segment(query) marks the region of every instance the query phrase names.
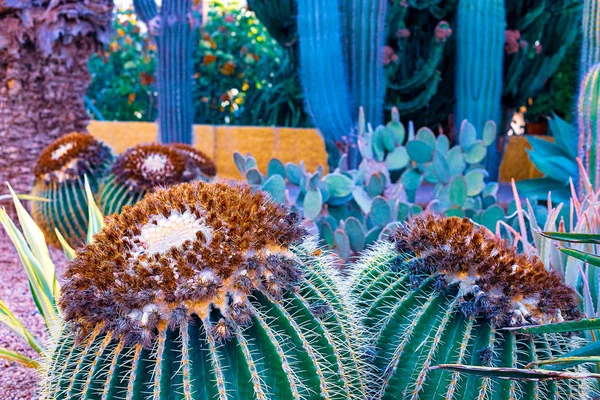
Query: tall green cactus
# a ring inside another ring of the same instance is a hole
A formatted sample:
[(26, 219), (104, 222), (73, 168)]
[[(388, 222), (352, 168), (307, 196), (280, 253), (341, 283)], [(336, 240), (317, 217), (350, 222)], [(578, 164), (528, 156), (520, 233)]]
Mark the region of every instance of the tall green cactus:
[[(457, 13), (457, 30), (456, 91), (456, 116), (457, 130), (465, 119), (474, 125), (479, 135), (483, 132), (483, 126), (489, 120), (493, 120), (498, 127), (502, 126), (501, 109), (502, 83), (502, 70), (505, 24), (504, 0), (460, 0)], [(497, 180), (499, 164), (499, 158), (496, 146), (491, 146), (485, 163), (491, 180)]]
[(192, 129), (194, 117), (194, 112), (192, 91), (193, 81), (193, 49), (195, 37), (193, 6), (191, 0), (164, 0), (159, 10), (154, 0), (134, 0), (134, 4), (137, 14), (149, 27), (150, 33), (156, 35), (158, 47), (158, 66), (159, 120), (160, 138), (163, 143), (192, 143)]
[(90, 185), (91, 191), (95, 194), (104, 178), (109, 174), (114, 158), (111, 150), (108, 146), (85, 133), (71, 133), (60, 138), (54, 142), (42, 152), (34, 169), (35, 179), (31, 194), (50, 200), (46, 202), (36, 201), (31, 204), (33, 218), (43, 231), (47, 241), (56, 247), (60, 247), (60, 243), (56, 233), (57, 229), (71, 247), (77, 247), (85, 243), (88, 221), (88, 207), (84, 181), (86, 176)]
[(582, 20), (583, 37), (581, 53), (581, 75), (582, 77), (586, 75), (590, 69), (600, 62), (600, 3), (596, 0), (584, 0), (583, 3), (583, 22)]
[(382, 121), (385, 90), (385, 81), (383, 73), (383, 49), (387, 0), (307, 0), (298, 3), (298, 30), (300, 41), (300, 61), (301, 75), (308, 109), (324, 138), (329, 158), (328, 164), (332, 170), (336, 167), (341, 154), (348, 153), (350, 167), (357, 167), (359, 160), (359, 155), (357, 147), (358, 131), (357, 127), (359, 106), (364, 107), (367, 120), (378, 126)]
[[(600, 142), (600, 114), (600, 63), (591, 67), (581, 83), (578, 106), (579, 152), (579, 156), (589, 176), (590, 181), (596, 189), (600, 187), (600, 162), (598, 154)], [(580, 184), (583, 185), (583, 180), (580, 180)]]
[[(497, 399), (529, 400), (538, 398), (569, 399), (592, 399), (595, 395), (591, 384), (584, 381), (543, 381), (553, 371), (535, 369), (536, 362), (550, 359), (581, 346), (583, 339), (557, 334), (522, 334), (502, 328), (512, 325), (546, 324), (555, 321), (569, 320), (578, 316), (577, 296), (574, 290), (563, 284), (557, 273), (547, 271), (541, 261), (517, 253), (483, 228), (477, 228), (468, 220), (422, 215), (399, 228), (387, 243), (381, 243), (364, 255), (352, 273), (350, 289), (363, 317), (366, 331), (372, 335), (371, 363), (380, 379), (370, 398), (389, 400), (396, 399), (426, 400)], [(525, 377), (531, 365), (530, 373), (541, 377), (542, 381), (524, 381), (491, 379), (501, 377)], [(591, 376), (584, 368), (576, 367), (571, 371), (578, 377)], [(460, 374), (469, 371), (475, 375)]]
[(42, 399), (88, 398), (92, 399), (249, 399), (366, 399), (368, 374), (359, 357), (364, 350), (351, 304), (343, 302), (329, 255), (322, 254), (313, 240), (303, 238), (305, 232), (297, 223), (297, 218), (262, 194), (242, 185), (206, 184), (198, 182), (156, 192), (112, 219), (70, 265), (60, 301), (66, 322), (48, 366), (42, 392)]

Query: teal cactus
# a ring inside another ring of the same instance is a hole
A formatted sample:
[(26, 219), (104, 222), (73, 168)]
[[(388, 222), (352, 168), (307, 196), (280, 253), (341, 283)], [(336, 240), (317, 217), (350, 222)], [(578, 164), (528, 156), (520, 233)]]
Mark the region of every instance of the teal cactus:
[(352, 168), (356, 167), (360, 161), (356, 144), (358, 137), (357, 121), (355, 117), (360, 106), (364, 107), (368, 120), (378, 125), (382, 121), (385, 90), (385, 80), (383, 72), (383, 49), (387, 0), (311, 0), (298, 3), (298, 31), (300, 43), (300, 61), (301, 75), (308, 110), (324, 138), (329, 158), (328, 163), (331, 170), (335, 168), (342, 154), (348, 154), (347, 161)]
[[(366, 331), (371, 333), (371, 364), (379, 378), (370, 399), (483, 399), (488, 398), (528, 400), (536, 398), (573, 399), (594, 399), (595, 391), (591, 380), (547, 380), (543, 379), (589, 378), (598, 377), (579, 365), (564, 371), (553, 371), (535, 366), (539, 363), (564, 354), (581, 346), (585, 340), (573, 335), (549, 334), (523, 334), (504, 329), (513, 326), (545, 324), (579, 318), (578, 299), (574, 290), (563, 284), (558, 273), (547, 271), (539, 259), (516, 254), (515, 250), (482, 228), (478, 228), (466, 219), (438, 217), (424, 213), (398, 229), (387, 242), (382, 242), (366, 253), (351, 273), (350, 291), (363, 317)], [(525, 379), (529, 377), (542, 380), (530, 381), (496, 379), (502, 377)]]
[(104, 181), (99, 192), (99, 206), (104, 216), (119, 213), (124, 206), (136, 204), (147, 194), (159, 187), (169, 187), (173, 185), (194, 180), (207, 180), (216, 174), (215, 164), (205, 155), (201, 152), (188, 145), (177, 143), (168, 146), (159, 144), (142, 144), (129, 149), (117, 158), (109, 174)]
[[(459, 125), (465, 119), (475, 126), (477, 132), (482, 133), (484, 124), (489, 120), (495, 121), (496, 126), (502, 126), (501, 106), (502, 88), (502, 71), (504, 47), (505, 15), (504, 0), (460, 0), (457, 12), (457, 33), (456, 37), (457, 45), (456, 70), (456, 120)], [(495, 145), (490, 147), (485, 164), (491, 180), (496, 180), (499, 166), (499, 158), (497, 149)]]
[(85, 133), (73, 133), (61, 137), (50, 145), (42, 152), (34, 169), (35, 178), (32, 194), (50, 200), (46, 202), (36, 201), (32, 202), (32, 214), (35, 221), (41, 228), (48, 242), (54, 246), (59, 247), (60, 243), (55, 231), (62, 235), (70, 246), (77, 247), (85, 243), (88, 224), (88, 208), (84, 181), (86, 175), (93, 193), (97, 192), (102, 181), (109, 173), (114, 160), (112, 152), (108, 146)]
[(197, 182), (157, 191), (110, 220), (105, 227), (69, 266), (60, 302), (65, 321), (58, 343), (49, 361), (43, 386), (42, 399), (86, 398), (161, 399), (366, 399), (369, 374), (360, 358), (365, 350), (351, 302), (344, 301), (329, 256), (323, 253), (298, 225), (296, 216), (247, 186)]
[(234, 160), (240, 172), (253, 187), (268, 192), (274, 200), (295, 208), (319, 234), (324, 243), (344, 260), (358, 254), (379, 239), (386, 237), (397, 224), (422, 211), (421, 205), (416, 203), (418, 189), (423, 185), (434, 185), (434, 199), (427, 205), (428, 209), (445, 215), (466, 216), (492, 229), (505, 217), (504, 210), (496, 204), (497, 182), (484, 183), (486, 173), (481, 164), (496, 135), (495, 123), (489, 122), (485, 125), (482, 140), (478, 139), (473, 126), (465, 122), (461, 127), (461, 143), (452, 148), (446, 135), (437, 136), (425, 126), (415, 133), (411, 127), (407, 131), (400, 121), (399, 112), (393, 108), (391, 122), (375, 129), (366, 125), (364, 114), (359, 115), (359, 136), (358, 145), (362, 160), (357, 169), (348, 169), (345, 155), (335, 170), (327, 175), (322, 168), (310, 174), (303, 164), (283, 163), (276, 159), (270, 160), (266, 176), (258, 170), (256, 162), (251, 156), (235, 155)]
[(594, 0), (583, 0), (583, 6), (582, 25), (583, 37), (581, 55), (581, 77), (585, 76), (589, 71), (593, 67), (600, 62), (600, 8), (598, 2)]
[(590, 181), (594, 188), (600, 187), (600, 160), (598, 156), (599, 134), (599, 126), (598, 115), (600, 104), (600, 64), (591, 67), (581, 83), (578, 105), (578, 118), (579, 140), (578, 151), (579, 149), (579, 156), (589, 176)]
[(148, 25), (150, 33), (156, 36), (158, 47), (158, 66), (157, 73), (159, 108), (159, 124), (161, 143), (192, 143), (192, 129), (194, 117), (193, 97), (192, 93), (193, 83), (193, 49), (195, 38), (196, 26), (198, 19), (194, 12), (193, 0), (164, 0), (159, 10), (154, 0), (134, 0), (135, 9), (140, 19)]

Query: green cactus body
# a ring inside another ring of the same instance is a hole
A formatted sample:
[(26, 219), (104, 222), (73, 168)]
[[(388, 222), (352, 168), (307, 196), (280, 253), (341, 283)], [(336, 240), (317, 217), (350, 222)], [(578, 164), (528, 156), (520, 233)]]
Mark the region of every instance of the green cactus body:
[[(372, 332), (372, 364), (381, 380), (370, 397), (380, 399), (517, 399), (528, 400), (536, 398), (571, 399), (592, 399), (594, 391), (584, 381), (526, 382), (495, 379), (435, 368), (439, 365), (456, 364), (470, 366), (524, 368), (531, 363), (555, 357), (581, 345), (581, 338), (556, 335), (524, 335), (501, 329), (506, 325), (548, 323), (552, 321), (573, 318), (576, 294), (560, 282), (560, 277), (546, 271), (542, 263), (517, 254), (496, 239), (485, 237), (484, 230), (477, 231), (470, 222), (456, 218), (442, 218), (429, 215), (417, 217), (399, 229), (389, 242), (381, 243), (364, 255), (351, 277), (350, 293), (363, 313), (366, 332)], [(504, 280), (511, 282), (509, 289), (501, 290)], [(508, 272), (501, 273), (503, 263), (509, 268)]]
[(85, 133), (73, 133), (60, 138), (43, 151), (35, 168), (35, 181), (32, 190), (32, 194), (49, 200), (48, 202), (36, 201), (32, 202), (32, 215), (37, 224), (41, 227), (48, 242), (56, 247), (60, 245), (54, 229), (58, 230), (72, 247), (77, 247), (85, 243), (88, 221), (88, 209), (84, 181), (86, 175), (93, 193), (97, 192), (100, 183), (109, 172), (114, 159), (110, 148)]
[[(42, 398), (51, 399), (252, 399), (365, 399), (367, 375), (359, 357), (363, 348), (353, 307), (344, 302), (328, 255), (321, 253), (314, 240), (306, 239), (294, 216), (259, 192), (253, 193), (249, 187), (197, 182), (155, 192), (111, 220), (71, 265), (67, 274), (71, 279), (62, 292), (61, 306), (67, 322), (48, 366)], [(105, 294), (90, 299), (85, 292)]]
[[(457, 12), (457, 36), (456, 95), (456, 114), (457, 130), (465, 119), (475, 126), (476, 130), (480, 135), (487, 120), (493, 120), (497, 126), (501, 126), (502, 71), (504, 47), (505, 15), (504, 0), (460, 0)], [(490, 146), (486, 161), (486, 166), (492, 180), (496, 180), (499, 166), (498, 152), (495, 146)]]
[[(599, 133), (599, 117), (598, 113), (600, 109), (600, 64), (591, 67), (581, 83), (578, 105), (579, 152), (579, 156), (589, 176), (590, 181), (595, 188), (598, 188), (600, 184), (600, 161), (598, 157)], [(583, 179), (580, 179), (580, 185), (583, 185)]]
[(203, 153), (186, 144), (176, 143), (168, 146), (156, 144), (146, 144), (133, 147), (118, 157), (110, 173), (104, 181), (99, 194), (99, 206), (104, 215), (111, 215), (120, 212), (124, 206), (136, 204), (147, 194), (159, 187), (168, 187), (175, 184), (197, 180), (207, 180), (215, 176), (216, 172), (215, 164)]
[(581, 76), (585, 76), (590, 70), (593, 67), (600, 62), (600, 5), (597, 0), (583, 0), (582, 26), (583, 37), (581, 53)]

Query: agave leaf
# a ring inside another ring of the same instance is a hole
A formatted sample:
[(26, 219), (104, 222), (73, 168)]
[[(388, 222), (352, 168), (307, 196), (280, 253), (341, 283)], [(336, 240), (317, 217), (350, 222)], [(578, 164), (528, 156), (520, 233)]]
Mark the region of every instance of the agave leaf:
[(63, 236), (57, 228), (55, 228), (55, 233), (63, 249), (65, 255), (69, 261), (74, 259), (76, 255), (76, 251), (67, 243)]
[(593, 234), (573, 233), (551, 232), (542, 232), (542, 235), (548, 238), (555, 240), (573, 243), (579, 243), (600, 244), (600, 234)]
[(587, 319), (542, 325), (515, 327), (503, 328), (506, 330), (515, 330), (524, 333), (534, 334), (549, 333), (555, 333), (572, 332), (588, 330), (600, 329), (600, 318), (590, 318), (592, 319)]
[(88, 206), (88, 224), (87, 239), (87, 243), (93, 243), (93, 236), (97, 233), (103, 228), (104, 224), (104, 218), (95, 201), (87, 176), (85, 176), (85, 187)]
[(600, 374), (563, 371), (556, 371), (540, 369), (499, 368), (495, 367), (476, 366), (455, 364), (441, 364), (430, 368), (431, 370), (440, 369), (486, 377), (503, 379), (532, 381), (555, 380), (584, 379), (600, 379)]
[(577, 365), (587, 363), (596, 363), (600, 362), (600, 356), (589, 356), (587, 357), (558, 357), (553, 359), (547, 360), (541, 360), (535, 361), (531, 363), (526, 366), (528, 368), (532, 367), (536, 365), (540, 366), (547, 365), (554, 365), (569, 364), (568, 366), (564, 366), (565, 368), (569, 367), (573, 365)]
[(29, 247), (23, 235), (17, 228), (4, 209), (0, 209), (0, 221), (9, 236), (19, 255), (21, 261), (27, 274), (32, 295), (38, 309), (43, 316), (47, 327), (49, 328), (50, 332), (54, 332), (53, 326), (59, 319), (56, 303), (58, 296), (58, 285), (54, 276), (51, 281), (46, 280), (41, 265)]
[(574, 258), (578, 259), (587, 263), (593, 266), (600, 267), (600, 257), (592, 253), (588, 252), (571, 249), (561, 247), (559, 250), (564, 253)]
[(0, 300), (0, 322), (2, 323), (12, 331), (18, 336), (27, 342), (34, 350), (40, 354), (42, 354), (43, 350), (40, 344), (33, 334), (31, 334), (12, 312), (8, 308), (4, 302)]
[[(22, 200), (26, 200), (44, 202), (51, 202), (51, 200), (49, 199), (33, 195), (27, 194), (16, 194), (17, 198), (21, 199)], [(12, 199), (12, 194), (8, 194), (6, 195), (1, 195), (0, 197), (0, 201), (3, 201)]]
[(14, 351), (9, 350), (5, 348), (0, 348), (0, 358), (7, 360), (10, 362), (15, 362), (23, 365), (29, 368), (37, 369), (40, 367), (40, 363), (24, 355)]

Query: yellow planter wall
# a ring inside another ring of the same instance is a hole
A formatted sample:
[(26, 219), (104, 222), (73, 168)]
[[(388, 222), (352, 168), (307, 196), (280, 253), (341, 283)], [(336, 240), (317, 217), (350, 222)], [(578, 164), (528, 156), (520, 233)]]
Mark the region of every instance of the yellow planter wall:
[[(499, 174), (499, 180), (502, 182), (509, 182), (513, 178), (517, 181), (526, 179), (539, 178), (544, 176), (534, 165), (530, 160), (526, 150), (531, 149), (527, 137), (521, 136), (514, 136), (509, 138), (500, 167)], [(545, 140), (553, 141), (553, 138), (549, 136), (539, 136), (535, 136)]]
[[(250, 153), (256, 158), (259, 169), (264, 173), (271, 158), (279, 158), (283, 163), (292, 162), (297, 163), (303, 159), (308, 170), (313, 172), (320, 165), (326, 166), (327, 157), (322, 140), (316, 129), (301, 129), (270, 127), (251, 127), (195, 125), (194, 130), (194, 146), (212, 158), (216, 164), (219, 177), (239, 178), (240, 175), (233, 161), (233, 153), (237, 151), (243, 154)], [(111, 146), (116, 152), (121, 152), (130, 147), (141, 143), (154, 142), (157, 137), (157, 125), (153, 123), (141, 122), (116, 122), (92, 121), (88, 127), (89, 133)]]

